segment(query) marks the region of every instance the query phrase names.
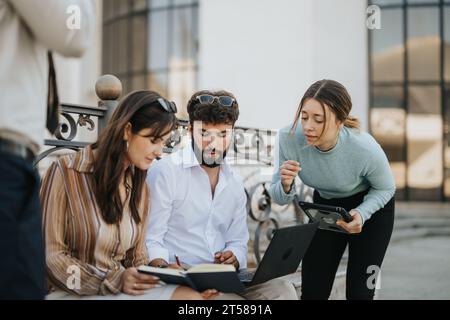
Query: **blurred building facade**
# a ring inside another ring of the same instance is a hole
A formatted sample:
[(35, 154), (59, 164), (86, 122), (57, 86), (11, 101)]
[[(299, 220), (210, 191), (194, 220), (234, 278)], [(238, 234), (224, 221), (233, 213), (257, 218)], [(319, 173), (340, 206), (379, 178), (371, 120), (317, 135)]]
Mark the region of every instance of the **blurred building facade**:
[(450, 1), (428, 0), (378, 0), (370, 2), (381, 7), (381, 29), (369, 31), (370, 87), (370, 130), (386, 151), (396, 178), (399, 198), (411, 200), (450, 200), (450, 135), (449, 131), (450, 105)]
[(355, 102), (355, 115), (359, 116), (367, 128), (368, 86), (367, 47), (367, 33), (364, 27), (366, 3), (359, 0), (301, 0), (244, 0), (103, 0), (103, 71), (117, 75), (124, 83), (126, 92), (146, 87), (158, 91), (172, 99), (183, 107), (195, 89), (209, 88), (224, 89), (234, 92), (241, 105), (240, 125), (263, 128), (279, 128), (291, 123), (302, 95), (308, 86), (318, 79), (333, 78), (347, 86)]
[[(194, 91), (206, 88), (230, 90), (238, 97), (241, 108), (240, 126), (277, 129), (291, 123), (302, 95), (309, 85), (319, 79), (330, 78), (341, 82), (347, 87), (352, 97), (354, 106), (353, 114), (361, 119), (364, 128), (372, 133), (386, 151), (396, 179), (399, 199), (443, 201), (450, 201), (450, 139), (449, 135), (450, 107), (450, 67), (448, 63), (450, 35), (450, 0), (205, 0), (97, 0), (99, 30), (93, 50), (79, 62), (60, 62), (70, 66), (71, 73), (60, 75), (60, 81), (69, 84), (62, 95), (63, 101), (87, 104), (96, 103), (93, 88), (97, 76), (106, 73), (114, 74), (122, 80), (125, 93), (140, 89), (152, 89), (176, 102), (181, 110), (179, 118), (187, 118), (184, 106)], [(367, 26), (368, 6), (373, 4), (380, 7), (381, 29), (371, 31)]]

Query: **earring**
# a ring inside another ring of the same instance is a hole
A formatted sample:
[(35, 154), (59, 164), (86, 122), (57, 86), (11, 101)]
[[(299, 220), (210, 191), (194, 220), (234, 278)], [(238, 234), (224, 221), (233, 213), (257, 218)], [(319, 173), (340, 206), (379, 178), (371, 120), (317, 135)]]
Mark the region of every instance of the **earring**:
[(129, 143), (127, 140), (126, 142), (126, 151), (128, 152), (129, 147)]

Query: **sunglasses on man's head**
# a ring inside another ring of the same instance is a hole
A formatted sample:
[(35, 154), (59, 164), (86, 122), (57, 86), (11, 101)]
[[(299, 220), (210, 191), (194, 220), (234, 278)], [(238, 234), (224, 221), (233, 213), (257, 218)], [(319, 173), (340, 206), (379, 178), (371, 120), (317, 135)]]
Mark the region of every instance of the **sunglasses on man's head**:
[(201, 103), (206, 103), (210, 104), (217, 100), (221, 105), (226, 107), (230, 107), (237, 101), (233, 98), (228, 96), (216, 96), (205, 94), (203, 94), (196, 97), (196, 99)]
[(158, 98), (158, 100), (157, 100), (162, 107), (166, 112), (173, 113), (177, 113), (177, 108), (175, 103), (170, 101), (168, 101), (162, 98)]

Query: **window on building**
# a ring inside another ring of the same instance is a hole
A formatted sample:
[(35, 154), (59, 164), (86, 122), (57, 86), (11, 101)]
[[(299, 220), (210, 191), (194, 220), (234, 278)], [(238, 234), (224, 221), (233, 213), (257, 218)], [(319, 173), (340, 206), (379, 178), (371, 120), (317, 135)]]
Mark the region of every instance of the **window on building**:
[(443, 115), (443, 122), (444, 132), (443, 136), (444, 142), (444, 184), (443, 188), (446, 199), (450, 199), (450, 2), (446, 0), (449, 6), (444, 6), (443, 11), (443, 35), (442, 48), (444, 65), (443, 66), (443, 80), (444, 86), (442, 95)]
[(396, 181), (399, 198), (410, 200), (437, 200), (450, 199), (450, 151), (449, 147), (450, 81), (450, 1), (430, 0), (372, 0), (368, 4), (375, 4), (381, 7), (381, 30), (369, 30), (369, 44), (371, 98), (370, 120), (371, 130), (388, 155)]
[(125, 94), (135, 90), (146, 89), (154, 90), (167, 98), (176, 102), (180, 111), (179, 117), (183, 118), (187, 116), (185, 108), (188, 100), (197, 87), (198, 59), (198, 0), (103, 0), (103, 73), (109, 73), (117, 76), (121, 79)]

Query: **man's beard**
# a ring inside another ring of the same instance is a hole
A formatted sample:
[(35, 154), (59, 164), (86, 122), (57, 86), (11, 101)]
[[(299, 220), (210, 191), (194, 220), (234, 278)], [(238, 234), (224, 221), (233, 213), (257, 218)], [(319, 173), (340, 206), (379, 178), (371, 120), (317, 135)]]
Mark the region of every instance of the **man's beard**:
[[(200, 150), (195, 143), (193, 136), (191, 136), (191, 141), (192, 148), (197, 159), (200, 164), (209, 168), (215, 168), (220, 166), (224, 161), (227, 154), (227, 150), (223, 151), (223, 152), (213, 148), (208, 148), (204, 150)], [(205, 155), (205, 154), (210, 152), (214, 150), (216, 154), (216, 157), (212, 158)]]

